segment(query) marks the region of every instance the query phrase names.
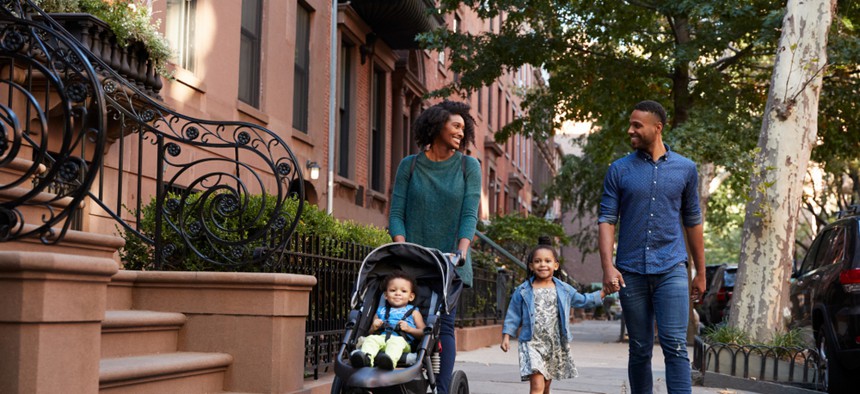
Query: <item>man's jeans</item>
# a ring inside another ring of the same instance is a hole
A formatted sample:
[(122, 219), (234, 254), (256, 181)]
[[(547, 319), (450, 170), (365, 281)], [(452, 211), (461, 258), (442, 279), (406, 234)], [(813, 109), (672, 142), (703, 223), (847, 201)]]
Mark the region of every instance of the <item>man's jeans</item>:
[(680, 263), (671, 270), (663, 274), (645, 275), (627, 272), (622, 272), (626, 287), (620, 289), (620, 298), (629, 338), (629, 350), (628, 377), (630, 382), (631, 394), (652, 393), (653, 385), (651, 362), (654, 339), (654, 321), (656, 317), (659, 340), (664, 355), (668, 393), (691, 393), (691, 372), (686, 345), (686, 336), (689, 314), (688, 310), (689, 300), (688, 277), (685, 263)]

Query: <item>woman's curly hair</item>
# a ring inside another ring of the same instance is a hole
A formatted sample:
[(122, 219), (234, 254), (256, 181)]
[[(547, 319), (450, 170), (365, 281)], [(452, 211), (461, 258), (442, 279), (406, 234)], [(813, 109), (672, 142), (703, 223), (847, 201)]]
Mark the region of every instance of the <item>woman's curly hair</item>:
[(451, 115), (460, 115), (464, 120), (464, 138), (461, 140), (459, 150), (463, 151), (470, 142), (474, 145), (475, 135), (475, 122), (470, 113), (471, 108), (469, 104), (462, 102), (446, 100), (423, 111), (416, 120), (413, 126), (414, 137), (418, 146), (422, 149), (433, 142), (444, 126), (448, 121)]

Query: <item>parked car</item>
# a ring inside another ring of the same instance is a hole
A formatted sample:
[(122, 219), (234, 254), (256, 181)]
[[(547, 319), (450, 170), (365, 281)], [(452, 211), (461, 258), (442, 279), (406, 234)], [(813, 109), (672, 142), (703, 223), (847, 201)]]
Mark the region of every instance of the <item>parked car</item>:
[(822, 375), (821, 381), (829, 393), (857, 392), (857, 375), (860, 371), (860, 206), (855, 205), (839, 219), (823, 228), (816, 237), (804, 259), (796, 264), (790, 286), (790, 296), (792, 319), (791, 328), (798, 327), (811, 332), (820, 355)]
[[(701, 323), (706, 326), (710, 326), (721, 323), (728, 315), (732, 295), (737, 275), (737, 265), (733, 264), (721, 264), (715, 268), (708, 286), (700, 304), (696, 306)], [(709, 273), (706, 270), (706, 279)], [(710, 265), (707, 269), (711, 270)]]

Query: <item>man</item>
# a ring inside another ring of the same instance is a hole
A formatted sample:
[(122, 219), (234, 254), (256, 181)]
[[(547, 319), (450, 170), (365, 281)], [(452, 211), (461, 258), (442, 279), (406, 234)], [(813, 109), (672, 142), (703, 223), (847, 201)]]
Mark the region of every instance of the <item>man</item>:
[[(651, 393), (653, 388), (651, 362), (654, 339), (654, 318), (666, 365), (666, 385), (669, 393), (691, 393), (690, 365), (686, 348), (686, 332), (688, 321), (688, 301), (698, 300), (705, 291), (705, 264), (702, 219), (698, 199), (698, 176), (695, 163), (673, 151), (662, 142), (662, 132), (666, 123), (666, 111), (658, 102), (642, 101), (635, 106), (630, 116), (628, 133), (634, 152), (612, 163), (605, 178), (599, 213), (599, 251), (604, 274), (603, 281), (608, 293), (619, 291), (629, 338), (628, 375), (632, 393)], [(682, 228), (687, 238), (697, 273), (688, 292), (687, 255)], [(616, 225), (620, 222), (616, 262), (612, 262)]]

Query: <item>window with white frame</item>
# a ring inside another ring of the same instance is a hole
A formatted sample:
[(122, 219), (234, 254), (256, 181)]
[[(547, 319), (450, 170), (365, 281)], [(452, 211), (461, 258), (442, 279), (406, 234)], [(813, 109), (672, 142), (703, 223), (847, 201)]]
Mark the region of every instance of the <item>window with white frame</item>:
[(194, 72), (196, 67), (195, 54), (195, 32), (196, 6), (197, 0), (166, 0), (167, 9), (166, 14), (165, 35), (175, 53), (175, 64), (189, 71)]

